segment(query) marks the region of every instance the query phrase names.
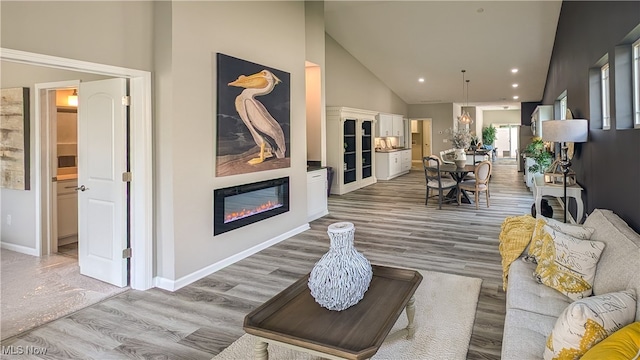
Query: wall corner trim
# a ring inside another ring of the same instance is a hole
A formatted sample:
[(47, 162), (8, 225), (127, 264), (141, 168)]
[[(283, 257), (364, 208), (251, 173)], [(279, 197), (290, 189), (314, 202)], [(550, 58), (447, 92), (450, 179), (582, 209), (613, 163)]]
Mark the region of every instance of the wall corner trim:
[(288, 231), (280, 235), (266, 241), (213, 264), (184, 276), (176, 280), (167, 279), (162, 277), (154, 277), (154, 286), (169, 291), (175, 291), (200, 279), (254, 254), (260, 251), (298, 234), (310, 229), (309, 223), (307, 223), (298, 227)]
[(1, 248), (13, 251), (20, 253), (38, 257), (40, 256), (38, 249), (9, 243), (5, 242), (1, 242), (0, 245)]

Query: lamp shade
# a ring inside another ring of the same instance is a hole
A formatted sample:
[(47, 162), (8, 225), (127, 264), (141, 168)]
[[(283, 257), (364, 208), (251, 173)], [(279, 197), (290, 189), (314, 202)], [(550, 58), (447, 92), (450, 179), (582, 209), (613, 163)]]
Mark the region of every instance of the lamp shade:
[(577, 143), (586, 142), (588, 137), (588, 121), (585, 119), (572, 119), (570, 120), (552, 120), (542, 121), (542, 140), (550, 142), (572, 142)]

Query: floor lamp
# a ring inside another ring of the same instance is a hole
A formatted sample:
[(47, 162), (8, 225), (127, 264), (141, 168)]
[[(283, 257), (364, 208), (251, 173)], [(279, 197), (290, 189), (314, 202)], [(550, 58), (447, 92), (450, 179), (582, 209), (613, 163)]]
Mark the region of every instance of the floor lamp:
[[(564, 191), (564, 222), (567, 223), (567, 213), (568, 209), (567, 198), (567, 176), (573, 155), (571, 150), (571, 154), (567, 154), (568, 147), (568, 143), (576, 143), (586, 142), (588, 137), (588, 121), (585, 119), (568, 119), (566, 120), (552, 120), (542, 121), (542, 140), (550, 142), (560, 142), (562, 147), (562, 155), (560, 164), (564, 177), (563, 181)], [(575, 219), (578, 222), (582, 219)], [(573, 148), (573, 144), (569, 145)]]

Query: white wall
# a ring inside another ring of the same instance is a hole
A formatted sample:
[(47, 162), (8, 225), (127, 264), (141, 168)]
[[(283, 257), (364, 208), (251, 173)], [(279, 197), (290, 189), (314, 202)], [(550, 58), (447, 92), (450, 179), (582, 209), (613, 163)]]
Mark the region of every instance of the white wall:
[[(36, 164), (35, 109), (35, 84), (41, 83), (70, 80), (81, 80), (86, 81), (100, 79), (104, 77), (94, 75), (21, 64), (2, 61), (0, 64), (2, 76), (0, 78), (0, 87), (4, 88), (19, 87), (29, 87), (30, 101), (29, 131), (30, 157), (29, 161), (30, 181), (30, 190), (0, 189), (0, 239), (4, 246), (17, 246), (23, 250), (35, 254), (36, 246), (36, 191), (35, 187), (37, 174)], [(7, 216), (11, 216), (11, 225), (7, 221)]]
[(374, 111), (388, 113), (407, 115), (408, 108), (406, 104), (374, 75), (332, 38), (326, 34), (326, 106), (342, 106)]
[[(158, 243), (162, 249), (174, 248), (173, 264), (158, 263), (157, 276), (171, 280), (176, 280), (306, 224), (306, 154), (305, 93), (305, 11), (303, 2), (271, 2), (173, 2), (171, 12), (171, 47), (170, 101), (172, 108), (165, 108), (159, 103), (158, 111), (167, 115), (158, 118), (159, 132), (169, 131), (158, 146), (168, 146), (170, 150), (160, 160), (172, 162), (166, 169), (158, 169), (158, 177), (172, 182), (171, 189), (161, 193), (159, 208), (172, 207), (173, 232), (167, 228), (158, 233)], [(291, 74), (291, 152), (291, 168), (222, 177), (215, 177), (216, 99), (216, 86), (215, 57), (218, 52), (285, 71)], [(290, 176), (290, 212), (213, 237), (213, 189), (276, 178)], [(158, 97), (165, 98), (167, 87), (157, 88)]]
[[(305, 6), (302, 2), (11, 2), (2, 1), (1, 5), (1, 39), (3, 47), (112, 65), (153, 71), (154, 91), (154, 247), (154, 275), (169, 282), (181, 279), (277, 237), (306, 226), (306, 155), (305, 92)], [(291, 76), (291, 167), (287, 168), (219, 178), (215, 177), (215, 127), (216, 99), (215, 52), (222, 53), (289, 72)], [(291, 211), (246, 227), (213, 237), (213, 189), (274, 178), (290, 176)], [(10, 199), (29, 221), (14, 227), (28, 236), (16, 241), (35, 245), (33, 226), (35, 200), (32, 193), (24, 192), (18, 200), (2, 192), (2, 210)]]
[(432, 120), (432, 150), (433, 154), (439, 155), (439, 152), (448, 149), (453, 148), (450, 142), (446, 142), (442, 141), (450, 138), (450, 133), (446, 132), (452, 128), (454, 123), (453, 119), (457, 117), (460, 113), (460, 106), (455, 106), (451, 103), (439, 103), (437, 104), (413, 105), (409, 105), (409, 112), (408, 116), (410, 119), (431, 118)]
[(495, 127), (497, 123), (498, 124), (520, 124), (521, 120), (521, 114), (520, 110), (483, 110), (483, 118), (484, 126), (488, 126), (490, 124), (494, 124)]
[(307, 134), (307, 160), (321, 161), (322, 165), (326, 165), (326, 126), (325, 95), (325, 40), (324, 17), (324, 1), (305, 1), (305, 34), (306, 60), (317, 66), (306, 66), (306, 112)]

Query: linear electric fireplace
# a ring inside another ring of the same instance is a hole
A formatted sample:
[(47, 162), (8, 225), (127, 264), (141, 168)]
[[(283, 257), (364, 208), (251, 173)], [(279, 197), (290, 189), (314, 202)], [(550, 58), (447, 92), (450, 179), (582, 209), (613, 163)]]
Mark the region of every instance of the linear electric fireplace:
[(214, 190), (214, 235), (221, 234), (289, 211), (289, 177), (282, 178), (264, 181)]

